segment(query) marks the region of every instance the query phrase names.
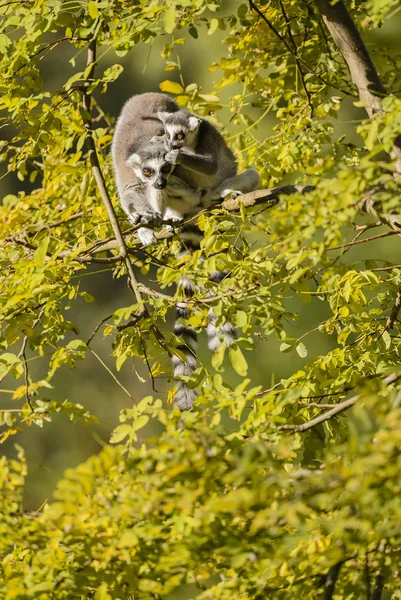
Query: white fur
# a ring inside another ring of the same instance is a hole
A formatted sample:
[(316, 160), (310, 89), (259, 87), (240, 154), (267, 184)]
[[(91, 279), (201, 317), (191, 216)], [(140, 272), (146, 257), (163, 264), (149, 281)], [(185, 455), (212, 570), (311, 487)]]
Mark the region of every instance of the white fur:
[(201, 123), (201, 119), (197, 118), (199, 117), (191, 116), (188, 121), (188, 124), (189, 130), (193, 132), (194, 131), (199, 127)]
[(137, 230), (137, 235), (139, 239), (143, 246), (147, 246), (156, 243), (156, 239), (154, 235), (153, 231), (147, 228), (142, 227)]
[(166, 200), (166, 195), (167, 195), (165, 190), (159, 190), (155, 188), (150, 184), (148, 187), (148, 200), (150, 205), (154, 210), (156, 212), (164, 216)]

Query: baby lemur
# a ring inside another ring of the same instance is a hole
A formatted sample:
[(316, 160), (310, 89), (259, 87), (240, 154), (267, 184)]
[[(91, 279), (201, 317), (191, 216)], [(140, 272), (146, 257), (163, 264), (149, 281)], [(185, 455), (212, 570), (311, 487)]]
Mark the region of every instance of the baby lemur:
[(190, 185), (195, 187), (202, 192), (206, 200), (220, 199), (230, 193), (238, 194), (252, 191), (258, 188), (260, 176), (254, 168), (237, 175), (237, 163), (235, 157), (220, 132), (207, 120), (196, 116), (184, 110), (162, 111), (157, 113), (164, 126), (164, 135), (156, 140), (164, 139), (166, 147), (169, 151), (165, 158), (177, 166), (173, 172)]

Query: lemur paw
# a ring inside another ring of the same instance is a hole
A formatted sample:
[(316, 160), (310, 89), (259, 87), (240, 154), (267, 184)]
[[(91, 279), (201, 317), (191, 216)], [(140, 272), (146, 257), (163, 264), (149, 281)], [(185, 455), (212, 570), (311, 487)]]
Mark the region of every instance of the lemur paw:
[(163, 219), (161, 213), (149, 212), (139, 213), (135, 212), (128, 215), (129, 220), (134, 226), (139, 225), (150, 225), (155, 228), (161, 227)]
[(143, 228), (142, 227), (137, 231), (137, 235), (140, 241), (143, 246), (148, 246), (153, 244), (157, 242), (157, 241), (152, 230), (151, 229)]
[(180, 150), (178, 149), (173, 149), (175, 150), (171, 150), (165, 155), (165, 159), (168, 163), (169, 162), (174, 165), (177, 164), (179, 155), (180, 155)]

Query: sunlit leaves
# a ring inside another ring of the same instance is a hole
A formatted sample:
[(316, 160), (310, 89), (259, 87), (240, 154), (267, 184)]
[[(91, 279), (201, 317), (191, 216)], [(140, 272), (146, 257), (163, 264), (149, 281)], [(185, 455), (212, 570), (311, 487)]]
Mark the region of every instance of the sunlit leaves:
[[(4, 196), (0, 210), (0, 296), (1, 302), (0, 377), (3, 381), (0, 441), (11, 440), (26, 425), (44, 426), (58, 414), (81, 424), (97, 420), (82, 403), (55, 399), (57, 376), (87, 360), (92, 341), (85, 342), (69, 316), (79, 300), (98, 301), (79, 286), (91, 260), (109, 260), (110, 277), (126, 277), (89, 164), (82, 106), (82, 91), (92, 91), (92, 131), (106, 184), (115, 201), (115, 188), (108, 154), (115, 123), (102, 109), (102, 98), (122, 71), (117, 58), (164, 35), (161, 63), (169, 73), (159, 89), (176, 97), (178, 104), (211, 119), (222, 108), (223, 132), (238, 155), (240, 170), (252, 165), (260, 171), (263, 184), (274, 185), (289, 180), (317, 185), (313, 192), (281, 197), (276, 207), (256, 206), (235, 213), (217, 207), (194, 218), (202, 232), (201, 249), (183, 256), (180, 231), (143, 253), (138, 251), (133, 231), (125, 236), (134, 266), (152, 286), (143, 302), (121, 303), (99, 326), (119, 371), (127, 363), (141, 381), (171, 376), (170, 355), (182, 355), (180, 339), (171, 332), (171, 314), (177, 301), (188, 303), (186, 322), (202, 336), (212, 316), (217, 328), (229, 320), (238, 329), (237, 341), (228, 348), (226, 342), (183, 380), (199, 393), (193, 411), (181, 414), (164, 400), (146, 397), (122, 411), (107, 446), (95, 457), (67, 472), (44, 509), (28, 515), (23, 508), (24, 457), (0, 461), (0, 503), (1, 598), (107, 599), (164, 597), (194, 582), (189, 594), (203, 600), (304, 597), (313, 599), (324, 590), (324, 577), (333, 565), (342, 562), (336, 597), (368, 597), (384, 564), (387, 594), (399, 595), (401, 482), (399, 382), (385, 386), (383, 378), (398, 373), (401, 355), (399, 309), (400, 269), (365, 239), (377, 232), (377, 214), (385, 215), (386, 233), (397, 232), (401, 191), (391, 163), (384, 160), (401, 128), (399, 99), (384, 98), (383, 112), (358, 124), (348, 118), (346, 97), (355, 93), (344, 62), (328, 36), (313, 3), (256, 1), (262, 16), (240, 2), (233, 10), (209, 0), (181, 0), (165, 2), (28, 0), (0, 5), (1, 108), (11, 139), (0, 143), (1, 162), (27, 186), (21, 193)], [(200, 52), (219, 35), (226, 37), (210, 68), (220, 79), (213, 90), (183, 79), (178, 57), (189, 35)], [(363, 28), (374, 28), (395, 5), (387, 0), (352, 6), (356, 20)], [(59, 90), (47, 89), (42, 60), (57, 48), (72, 58), (59, 66), (63, 79)], [(100, 53), (93, 80), (82, 86), (91, 69), (80, 59), (93, 36), (108, 55), (107, 69)], [(381, 55), (380, 66), (391, 83), (400, 75), (395, 48)], [(358, 399), (330, 419), (326, 414), (351, 395)], [(277, 361), (285, 361), (289, 375), (282, 379), (272, 372)], [(192, 280), (196, 292), (188, 299), (180, 279)], [(367, 196), (374, 212), (360, 216), (361, 199)], [(267, 367), (255, 384), (255, 355)], [(37, 358), (43, 372), (36, 377), (29, 361)], [(218, 284), (212, 280), (216, 269), (227, 274)], [(123, 231), (129, 226), (115, 202)], [(363, 254), (351, 254), (363, 242)], [(273, 341), (265, 355), (265, 340)]]

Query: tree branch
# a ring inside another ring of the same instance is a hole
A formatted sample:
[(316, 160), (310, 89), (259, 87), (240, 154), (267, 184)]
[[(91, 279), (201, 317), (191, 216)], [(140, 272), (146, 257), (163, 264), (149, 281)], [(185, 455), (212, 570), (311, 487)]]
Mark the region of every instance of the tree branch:
[(396, 320), (401, 309), (401, 286), (400, 286), (397, 291), (395, 301), (391, 311), (390, 315), (386, 321), (385, 330), (391, 330), (393, 327)]
[(313, 69), (302, 59), (298, 56), (296, 51), (290, 46), (282, 35), (278, 31), (269, 20), (266, 16), (255, 4), (253, 0), (249, 0), (249, 6), (251, 11), (253, 10), (259, 15), (269, 28), (276, 36), (285, 46), (288, 51), (293, 55), (297, 57), (298, 61), (309, 71), (307, 72), (313, 73), (324, 85), (329, 86), (337, 90), (346, 95), (353, 96), (353, 94), (346, 90), (340, 88), (334, 84), (326, 80), (321, 74), (317, 72)]
[[(280, 196), (298, 193), (304, 193), (315, 190), (314, 186), (292, 185), (273, 187), (244, 194), (234, 199), (228, 199), (212, 208), (217, 208), (221, 207), (230, 212), (238, 212), (241, 206), (248, 207), (269, 203), (268, 209), (274, 206), (278, 203)], [(82, 254), (74, 258), (77, 262), (84, 263), (96, 262), (109, 263), (119, 262), (123, 260), (121, 253), (115, 256), (102, 259), (96, 259), (93, 255), (120, 248), (120, 242), (115, 238), (109, 238), (95, 243), (89, 248), (84, 250)], [(163, 229), (154, 233), (157, 240), (172, 238), (175, 234), (168, 229)], [(120, 232), (122, 238), (135, 232), (139, 227), (131, 228), (124, 232)], [(165, 220), (164, 225), (174, 225), (175, 229), (185, 227), (185, 222), (179, 225)], [(69, 250), (59, 253), (59, 258), (63, 258), (71, 256), (72, 252)], [(142, 246), (139, 240), (133, 247), (138, 248)], [(127, 253), (133, 250), (124, 243)], [(137, 288), (141, 287), (139, 283)]]
[[(348, 67), (352, 81), (356, 87), (360, 98), (364, 105), (370, 118), (376, 113), (383, 113), (382, 100), (387, 94), (370, 56), (357, 28), (343, 1), (339, 0), (333, 5), (331, 0), (314, 0), (322, 16), (323, 20)], [(401, 174), (401, 135), (395, 140), (391, 157), (396, 161), (395, 166), (397, 172)]]
[[(102, 201), (105, 207), (116, 239), (119, 252), (119, 258), (124, 261), (127, 271), (129, 283), (132, 290), (138, 303), (142, 304), (143, 299), (138, 287), (138, 283), (131, 263), (125, 242), (112, 204), (108, 193), (100, 165), (92, 132), (91, 107), (91, 93), (89, 90), (90, 82), (93, 78), (96, 61), (96, 39), (92, 39), (89, 44), (87, 58), (87, 67), (91, 66), (85, 84), (85, 92), (83, 97), (84, 123), (86, 134), (86, 143), (90, 160), (93, 175), (100, 193)], [(145, 311), (145, 307), (143, 305), (140, 310)]]
[(382, 238), (398, 234), (399, 235), (401, 235), (401, 230), (400, 232), (396, 231), (389, 231), (377, 235), (362, 239), (358, 240), (354, 240), (350, 242), (344, 244), (329, 248), (327, 249), (330, 251), (346, 248), (349, 248), (355, 245), (365, 243)]
[[(361, 394), (358, 394), (337, 404), (330, 410), (304, 423), (297, 425), (288, 424), (279, 426), (276, 429), (281, 430), (300, 432), (304, 432), (328, 420), (352, 406), (361, 398)], [(383, 383), (387, 386), (401, 379), (401, 374), (394, 373), (383, 379)]]
[(332, 600), (334, 594), (335, 588), (336, 583), (339, 575), (342, 564), (342, 562), (338, 562), (330, 568), (327, 574), (325, 581), (325, 587), (324, 600)]

